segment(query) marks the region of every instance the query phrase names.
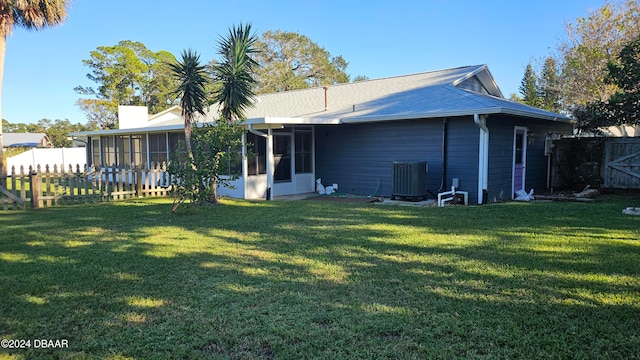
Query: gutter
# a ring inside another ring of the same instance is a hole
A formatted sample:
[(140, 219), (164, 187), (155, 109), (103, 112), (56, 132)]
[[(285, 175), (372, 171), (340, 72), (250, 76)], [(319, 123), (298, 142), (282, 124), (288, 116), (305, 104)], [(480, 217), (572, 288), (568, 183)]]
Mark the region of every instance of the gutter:
[(259, 136), (266, 138), (268, 138), (269, 135), (257, 130), (253, 128), (253, 124), (249, 123), (247, 125), (247, 130), (252, 133)]
[(488, 159), (489, 137), (489, 130), (486, 124), (486, 116), (482, 116), (478, 114), (474, 114), (474, 122), (480, 129), (478, 168), (478, 204), (484, 204), (487, 202), (488, 172)]

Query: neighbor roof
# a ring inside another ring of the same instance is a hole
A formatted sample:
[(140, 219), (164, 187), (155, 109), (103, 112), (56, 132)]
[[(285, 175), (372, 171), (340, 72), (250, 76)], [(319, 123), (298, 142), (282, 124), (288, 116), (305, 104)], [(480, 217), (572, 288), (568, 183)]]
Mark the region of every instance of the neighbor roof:
[(3, 147), (36, 147), (43, 146), (47, 147), (51, 146), (51, 142), (48, 137), (45, 133), (3, 133)]

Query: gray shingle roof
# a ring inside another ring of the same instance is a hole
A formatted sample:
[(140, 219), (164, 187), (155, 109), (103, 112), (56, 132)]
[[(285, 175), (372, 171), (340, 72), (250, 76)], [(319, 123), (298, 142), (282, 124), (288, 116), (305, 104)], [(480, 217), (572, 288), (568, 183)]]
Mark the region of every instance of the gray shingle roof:
[[(393, 120), (404, 119), (500, 113), (550, 120), (568, 121), (570, 119), (561, 115), (506, 100), (495, 83), (486, 65), (477, 65), (429, 72), (329, 86), (327, 90), (327, 108), (325, 112), (325, 89), (319, 88), (259, 95), (256, 100), (255, 106), (247, 110), (246, 115), (249, 123), (269, 122), (268, 118), (296, 118), (311, 123), (338, 123)], [(475, 77), (475, 84), (481, 91), (464, 90), (464, 81)]]
[(3, 147), (31, 147), (46, 146), (50, 146), (50, 141), (47, 135), (43, 133), (3, 133)]
[[(571, 118), (504, 99), (500, 90), (486, 65), (475, 65), (408, 75), (362, 81), (351, 83), (332, 85), (326, 89), (327, 107), (325, 111), (325, 91), (322, 87), (300, 90), (257, 95), (254, 106), (246, 110), (247, 123), (252, 124), (331, 124), (398, 120), (436, 117), (493, 114), (507, 114), (545, 120), (569, 122)], [(178, 129), (182, 127), (182, 119), (175, 119), (145, 128), (75, 133), (71, 135), (85, 135), (145, 132), (157, 130)], [(212, 121), (218, 118), (217, 106), (213, 105), (205, 118), (196, 115), (196, 120)]]

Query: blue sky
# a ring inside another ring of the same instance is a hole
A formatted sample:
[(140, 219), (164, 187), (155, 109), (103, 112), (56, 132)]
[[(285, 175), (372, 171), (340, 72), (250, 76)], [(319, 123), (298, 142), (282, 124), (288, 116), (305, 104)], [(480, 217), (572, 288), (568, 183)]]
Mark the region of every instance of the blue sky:
[(76, 85), (95, 86), (85, 77), (89, 70), (82, 62), (96, 47), (114, 45), (123, 40), (140, 41), (153, 51), (166, 50), (178, 57), (182, 49), (192, 48), (198, 51), (205, 62), (216, 57), (216, 42), (220, 35), (226, 35), (229, 27), (240, 22), (251, 22), (258, 33), (278, 29), (304, 34), (334, 55), (342, 55), (349, 63), (347, 71), (351, 76), (364, 75), (373, 79), (469, 65), (487, 64), (505, 96), (517, 92), (526, 64), (554, 53), (559, 40), (565, 38), (565, 25), (603, 5), (604, 0), (473, 1), (461, 0), (333, 1), (268, 1), (248, 0), (235, 2), (212, 0), (187, 0), (179, 2), (164, 0), (74, 0), (67, 21), (61, 26), (37, 32), (16, 28), (7, 41), (2, 98), (2, 117), (13, 123), (32, 123), (44, 118), (86, 123), (84, 115), (74, 103), (81, 96), (72, 90)]

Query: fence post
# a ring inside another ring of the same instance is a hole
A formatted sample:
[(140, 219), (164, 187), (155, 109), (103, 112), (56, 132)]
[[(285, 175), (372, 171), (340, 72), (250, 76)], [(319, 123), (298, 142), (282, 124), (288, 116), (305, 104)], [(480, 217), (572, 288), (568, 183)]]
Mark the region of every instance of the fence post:
[(40, 207), (39, 205), (40, 201), (41, 191), (41, 182), (39, 177), (37, 171), (33, 170), (30, 172), (31, 194), (31, 207), (35, 209)]
[(143, 197), (142, 190), (142, 166), (138, 165), (134, 168), (136, 169), (135, 177), (136, 185), (136, 194), (139, 198)]

